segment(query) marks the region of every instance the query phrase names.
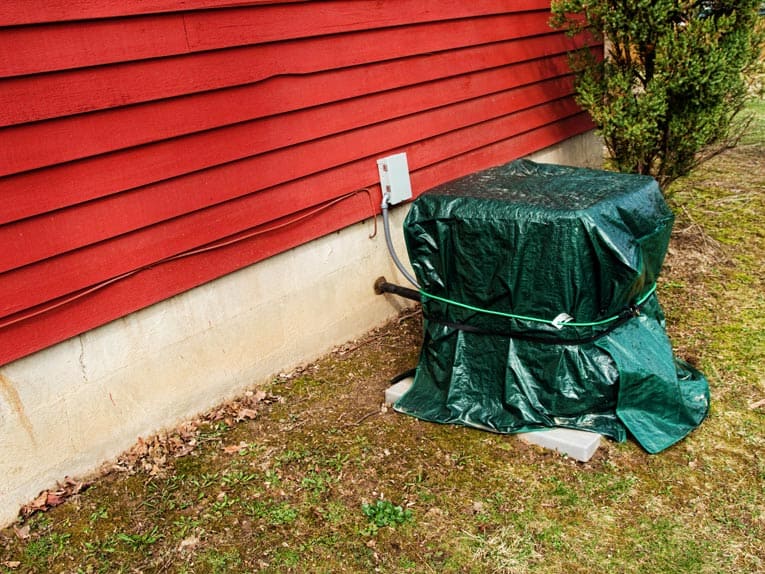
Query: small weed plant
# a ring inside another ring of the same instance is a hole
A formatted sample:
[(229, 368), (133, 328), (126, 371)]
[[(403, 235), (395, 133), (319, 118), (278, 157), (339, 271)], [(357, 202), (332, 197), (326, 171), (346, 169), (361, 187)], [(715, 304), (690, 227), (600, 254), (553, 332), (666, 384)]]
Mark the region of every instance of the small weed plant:
[(123, 533), (119, 533), (116, 535), (116, 539), (124, 543), (133, 550), (152, 545), (161, 539), (162, 537), (158, 527), (154, 526), (151, 531), (144, 533), (131, 534)]
[(405, 524), (413, 519), (413, 512), (409, 509), (405, 509), (386, 500), (377, 500), (374, 504), (364, 503), (362, 506), (362, 511), (369, 520), (373, 531), (386, 526), (394, 527), (398, 525)]

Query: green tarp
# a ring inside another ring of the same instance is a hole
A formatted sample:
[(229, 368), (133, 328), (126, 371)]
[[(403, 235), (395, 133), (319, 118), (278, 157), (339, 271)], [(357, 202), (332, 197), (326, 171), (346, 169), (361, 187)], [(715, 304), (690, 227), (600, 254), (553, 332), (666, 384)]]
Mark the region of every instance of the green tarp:
[(410, 259), (421, 289), (426, 332), (413, 386), (395, 405), (396, 410), (430, 421), (465, 425), (507, 434), (553, 426), (594, 431), (623, 442), (628, 430), (647, 451), (657, 453), (681, 439), (702, 422), (708, 410), (709, 394), (706, 378), (689, 365), (675, 359), (664, 329), (664, 317), (654, 290), (669, 241), (673, 218), (655, 181), (651, 177), (541, 164), (523, 160), (473, 174), (432, 189), (413, 202), (403, 230)]

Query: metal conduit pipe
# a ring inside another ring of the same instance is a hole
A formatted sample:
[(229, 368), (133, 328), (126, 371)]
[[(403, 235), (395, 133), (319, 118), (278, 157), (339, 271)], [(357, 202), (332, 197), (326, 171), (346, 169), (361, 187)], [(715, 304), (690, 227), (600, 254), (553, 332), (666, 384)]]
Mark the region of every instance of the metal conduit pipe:
[(420, 302), (421, 300), (421, 296), (419, 292), (413, 289), (412, 289), (387, 282), (385, 277), (381, 276), (375, 281), (374, 286), (375, 293), (379, 295), (381, 294), (388, 293), (394, 294), (408, 299)]

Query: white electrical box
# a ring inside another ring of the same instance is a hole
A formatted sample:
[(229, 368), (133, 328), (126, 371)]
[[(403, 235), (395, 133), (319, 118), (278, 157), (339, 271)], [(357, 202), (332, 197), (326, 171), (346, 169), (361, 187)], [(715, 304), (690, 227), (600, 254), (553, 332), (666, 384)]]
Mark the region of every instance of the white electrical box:
[(411, 198), (412, 192), (406, 152), (401, 153), (389, 156), (377, 160), (378, 168), (384, 203), (387, 196), (387, 205), (394, 205)]

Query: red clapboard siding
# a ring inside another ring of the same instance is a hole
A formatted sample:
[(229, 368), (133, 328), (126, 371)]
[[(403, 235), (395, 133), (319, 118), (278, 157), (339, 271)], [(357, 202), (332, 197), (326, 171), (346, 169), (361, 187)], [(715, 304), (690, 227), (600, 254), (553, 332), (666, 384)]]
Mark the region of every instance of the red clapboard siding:
[[(2, 139), (6, 146), (0, 166), (0, 175), (30, 170), (70, 161), (236, 123), (229, 131), (240, 131), (251, 142), (240, 156), (219, 159), (200, 157), (198, 169), (207, 165), (235, 159), (268, 150), (262, 146), (281, 147), (337, 131), (388, 119), (380, 114), (411, 113), (423, 107), (436, 107), (458, 99), (467, 99), (524, 83), (537, 81), (568, 72), (567, 60), (565, 56), (547, 60), (545, 67), (533, 62), (475, 73), (368, 97), (362, 100), (354, 99), (329, 104), (321, 108), (312, 107), (284, 115), (274, 116), (245, 126), (240, 122), (251, 118), (239, 118), (234, 122), (227, 105), (200, 109), (194, 100), (170, 116), (164, 106), (148, 106), (141, 119), (141, 109), (134, 116), (135, 122), (121, 121), (112, 117), (124, 115), (120, 110), (73, 117), (2, 130)], [(220, 138), (229, 144), (236, 136), (231, 133), (206, 133), (201, 139)], [(328, 123), (337, 125), (329, 128)], [(189, 144), (184, 140), (183, 147)]]
[[(528, 46), (491, 46), (494, 58), (512, 56), (517, 61), (563, 52), (575, 45), (561, 33), (551, 34), (545, 13), (523, 15), (522, 26), (511, 16), (484, 17), (480, 21), (462, 20), (349, 34), (328, 38), (322, 37), (204, 53), (34, 76), (0, 80), (0, 126), (50, 118), (258, 82), (279, 76), (312, 74), (320, 71), (345, 69), (363, 64), (391, 61), (390, 46), (397, 47), (393, 66), (402, 58), (497, 43), (506, 43), (509, 39), (534, 38)], [(465, 53), (464, 57), (455, 55), (463, 68), (475, 54)], [(416, 66), (409, 77), (416, 78), (419, 71)], [(349, 79), (348, 90), (353, 85)]]
[[(346, 204), (341, 203), (315, 217), (310, 225), (303, 223), (297, 228), (288, 227), (250, 239), (236, 245), (182, 259), (147, 269), (95, 292), (82, 299), (40, 315), (33, 320), (19, 322), (4, 328), (0, 327), (0, 364), (8, 362), (59, 341), (93, 328), (225, 274), (236, 270), (318, 236), (340, 229), (363, 218), (357, 214), (366, 208), (366, 198), (360, 193)], [(583, 113), (556, 122), (554, 129), (541, 128), (474, 151), (455, 160), (412, 173), (412, 182), (415, 189), (424, 190), (467, 173), (502, 163), (509, 157), (519, 157), (556, 143), (561, 139), (591, 129), (592, 123)]]
[(459, 0), (430, 3), (390, 0), (386, 2), (346, 0), (306, 3), (298, 13), (290, 6), (262, 6), (257, 11), (247, 8), (132, 17), (128, 19), (50, 24), (45, 26), (13, 27), (0, 31), (0, 53), (13, 54), (13, 58), (0, 59), (0, 77), (19, 75), (98, 65), (300, 38), (450, 19), (480, 16), (491, 13), (548, 8), (544, 0), (524, 0), (521, 8), (508, 9), (504, 0), (482, 0), (467, 4)]
[[(0, 7), (0, 26), (103, 18), (205, 9), (270, 4), (287, 4), (291, 2), (304, 2), (308, 0), (182, 0), (101, 0), (97, 2), (89, 0), (5, 0)], [(432, 3), (430, 8), (421, 0), (407, 0), (387, 3), (388, 9), (395, 12), (408, 4), (424, 12), (429, 10), (432, 15), (435, 6), (440, 11), (452, 8), (466, 8), (462, 0), (442, 1), (436, 5)], [(473, 0), (469, 9), (464, 9), (459, 17), (470, 17), (480, 13), (490, 13), (489, 10), (506, 11), (508, 7), (501, 2), (488, 0)], [(364, 16), (391, 17), (380, 9), (381, 2), (364, 2), (356, 0), (354, 8), (358, 11), (363, 11)], [(539, 0), (515, 0), (512, 10), (527, 10), (545, 8), (549, 5)]]
[[(294, 95), (309, 92), (316, 98), (315, 104), (332, 101), (347, 92), (354, 96), (365, 92), (365, 86), (371, 81), (400, 81), (400, 85), (442, 77), (445, 69), (453, 75), (529, 59), (529, 55), (540, 57), (565, 53), (580, 45), (562, 34), (549, 34), (509, 41), (445, 51), (434, 52), (374, 63), (372, 68), (359, 68), (358, 53), (348, 57), (350, 67), (333, 70), (326, 60), (331, 58), (331, 53), (311, 51), (311, 57), (300, 60), (300, 71), (287, 72), (283, 70), (285, 62), (257, 57), (258, 49), (242, 49), (233, 54), (227, 52), (204, 54), (193, 57), (173, 58), (64, 73), (52, 73), (41, 76), (0, 80), (0, 125), (10, 125), (81, 113), (186, 94), (199, 93), (201, 107), (211, 99), (216, 99), (220, 88), (240, 86), (247, 91), (235, 99), (244, 106), (259, 93), (274, 91), (275, 95), (263, 113), (278, 113), (292, 109)], [(152, 106), (165, 105), (168, 113), (175, 113), (176, 99), (169, 99), (162, 102), (153, 102)], [(122, 109), (125, 114), (139, 114), (143, 108), (133, 106)], [(280, 72), (260, 74), (259, 70), (272, 64), (272, 72), (280, 65)], [(427, 46), (413, 45), (409, 51), (413, 53)], [(306, 69), (307, 62), (314, 62), (313, 71)], [(330, 83), (324, 74), (331, 74), (334, 81)]]
[[(125, 115), (118, 111), (83, 115), (2, 130), (1, 135), (6, 148), (0, 152), (0, 176), (53, 165), (221, 126), (245, 121), (251, 118), (232, 118), (230, 109), (226, 105), (199, 108), (196, 101), (181, 100), (171, 105), (177, 113), (168, 113), (167, 106), (144, 106), (133, 115), (134, 122), (114, 120), (113, 115)], [(351, 100), (330, 104), (320, 109), (314, 108), (280, 116), (271, 116), (270, 122), (278, 126), (277, 131), (291, 130), (291, 126), (278, 127), (284, 121), (302, 124), (309, 135), (321, 136), (326, 122), (349, 122), (348, 114), (363, 115), (362, 124), (372, 123), (381, 108), (398, 108), (419, 97), (419, 92), (426, 91), (440, 95), (441, 102), (431, 102), (427, 107), (435, 107), (459, 99), (467, 99), (480, 94), (568, 72), (567, 57), (561, 56), (546, 60), (544, 68), (537, 62), (519, 64), (512, 68), (498, 68), (413, 87), (383, 94), (360, 101)], [(293, 141), (281, 142), (273, 140), (268, 129), (259, 124), (251, 128), (262, 132), (261, 137), (268, 140), (274, 148), (300, 141), (298, 133), (283, 134)], [(252, 144), (248, 155), (265, 151), (256, 144)], [(228, 134), (211, 135), (229, 140)], [(253, 117), (262, 117), (257, 110), (253, 110)], [(520, 83), (517, 76), (525, 79)], [(385, 87), (378, 86), (375, 92)], [(327, 81), (334, 83), (330, 76)]]
[[(199, 179), (208, 176), (201, 172), (126, 194), (119, 194), (98, 202), (80, 205), (37, 219), (28, 219), (0, 228), (0, 243), (7, 247), (5, 255), (0, 255), (0, 272), (17, 267), (167, 219), (231, 198), (234, 189), (240, 188), (239, 194), (252, 192), (326, 169), (339, 162), (373, 154), (378, 150), (394, 147), (415, 139), (427, 137), (480, 123), (497, 116), (570, 94), (574, 84), (569, 76), (535, 83), (516, 89), (449, 105), (434, 99), (431, 91), (421, 100), (405, 101), (407, 94), (399, 101), (392, 96), (377, 102), (338, 103), (339, 111), (327, 107), (227, 128), (223, 134), (213, 132), (190, 137), (199, 141), (170, 147), (170, 154), (180, 147), (189, 154), (188, 159), (221, 164), (217, 171), (240, 173), (243, 166), (228, 163), (249, 156), (261, 166), (257, 171), (257, 180), (251, 181), (247, 187), (219, 185), (214, 195), (207, 191), (211, 185), (199, 185)], [(421, 112), (389, 122), (371, 124), (381, 107), (387, 104), (403, 106), (403, 112)], [(484, 87), (468, 78), (450, 89), (454, 91), (476, 85), (481, 94)], [(226, 147), (219, 146), (217, 153), (203, 153), (217, 141), (226, 141)], [(538, 80), (539, 67), (530, 67), (527, 73)], [(300, 162), (289, 162), (289, 157), (297, 155), (306, 159)], [(149, 147), (146, 158), (155, 159), (155, 152)], [(308, 141), (310, 134), (327, 137)], [(291, 148), (297, 142), (308, 142)], [(274, 149), (274, 154), (261, 154)], [(177, 161), (172, 155), (167, 159)]]
[(96, 2), (92, 0), (4, 0), (0, 7), (0, 26), (5, 26), (115, 17), (179, 11), (180, 9), (191, 10), (265, 4), (285, 4), (291, 2), (303, 2), (308, 0), (139, 0), (100, 0)]
[[(290, 145), (323, 135), (327, 135), (459, 101), (475, 98), (499, 90), (542, 80), (566, 71), (564, 57), (548, 60), (544, 69), (531, 62), (437, 82), (420, 84), (411, 88), (342, 101), (327, 107), (302, 110), (285, 116), (273, 117), (185, 137), (179, 147), (178, 141), (168, 141), (71, 163), (48, 170), (39, 170), (14, 177), (0, 178), (0, 196), (8, 198), (6, 207), (0, 214), (0, 223), (31, 216), (144, 185), (228, 161)], [(219, 137), (227, 142), (226, 147), (211, 147)], [(241, 134), (241, 152), (235, 149), (237, 134)], [(291, 122), (292, 129), (286, 130), (287, 122)], [(55, 187), (55, 193), (45, 192)]]
[[(410, 158), (410, 168), (414, 171), (431, 164), (457, 157), (506, 138), (510, 135), (531, 130), (577, 114), (578, 110), (570, 99), (563, 99), (410, 144), (404, 134), (417, 130), (417, 124), (395, 126), (398, 140), (388, 140), (390, 148), (377, 148), (377, 141), (362, 137), (354, 141), (359, 145), (368, 142), (374, 154), (342, 167), (320, 172), (314, 176), (294, 179), (288, 183), (177, 218), (63, 254), (56, 258), (21, 267), (5, 274), (5, 280), (0, 283), (0, 317), (65, 295), (69, 289), (77, 290), (206, 243), (228, 234), (243, 231), (294, 211), (307, 208), (338, 197), (338, 189), (355, 190), (373, 186), (377, 175), (369, 166), (375, 167), (374, 158), (405, 145)], [(219, 171), (199, 186), (213, 188), (245, 186), (263, 171), (263, 166), (248, 162), (237, 170)], [(333, 164), (332, 156), (342, 157), (349, 142), (347, 138), (338, 138), (331, 145), (328, 141), (320, 149), (329, 156), (326, 164)], [(272, 166), (278, 166), (284, 158), (274, 157)], [(37, 286), (33, 291), (25, 287), (33, 283)], [(368, 207), (361, 216), (370, 214)], [(14, 307), (4, 302), (15, 302)]]
[(356, 212), (366, 204), (368, 210), (368, 199), (361, 194), (346, 202), (337, 204), (319, 216), (305, 220), (299, 226), (279, 229), (238, 245), (153, 267), (90, 294), (86, 298), (47, 312), (34, 319), (0, 328), (0, 363), (5, 363), (154, 303), (242, 267), (303, 243), (315, 237), (346, 227), (357, 220)]
[[(0, 64), (0, 134), (0, 363), (4, 363), (330, 232), (371, 217), (380, 202), (375, 158), (406, 150), (416, 193), (446, 180), (535, 151), (593, 127), (574, 102), (566, 52), (579, 44), (548, 27), (549, 2), (379, 0), (304, 2), (232, 2), (224, 7), (216, 0), (81, 1), (41, 0), (37, 3), (9, 0), (0, 7), (0, 52), (15, 54)], [(589, 39), (587, 44), (597, 53), (601, 46)]]

